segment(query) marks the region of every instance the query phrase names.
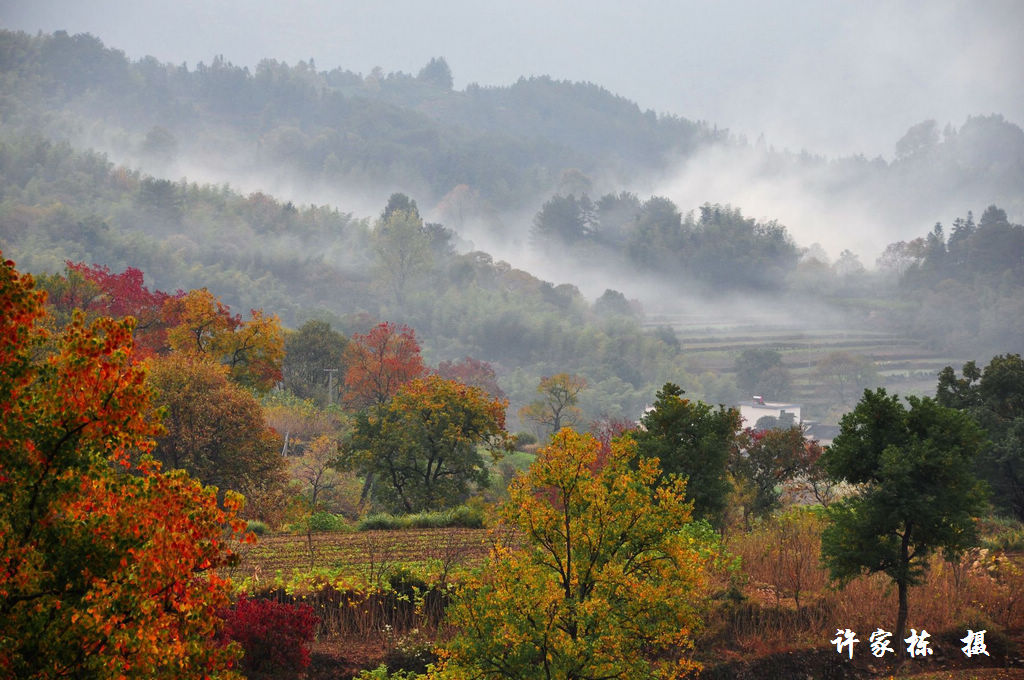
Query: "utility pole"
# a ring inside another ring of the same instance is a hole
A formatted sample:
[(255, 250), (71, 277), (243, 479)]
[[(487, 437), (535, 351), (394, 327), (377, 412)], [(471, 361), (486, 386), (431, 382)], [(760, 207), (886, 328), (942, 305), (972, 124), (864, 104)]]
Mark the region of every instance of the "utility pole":
[(338, 370), (339, 369), (333, 368), (327, 369), (322, 369), (329, 374), (329, 379), (327, 401), (327, 407), (331, 406), (333, 402), (334, 377)]

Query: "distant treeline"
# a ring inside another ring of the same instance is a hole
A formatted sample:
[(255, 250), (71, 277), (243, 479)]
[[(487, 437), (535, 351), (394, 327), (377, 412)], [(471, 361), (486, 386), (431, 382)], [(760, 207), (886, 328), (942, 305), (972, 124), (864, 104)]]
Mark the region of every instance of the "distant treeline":
[(36, 130), (50, 136), (94, 143), (136, 160), (156, 175), (179, 160), (270, 173), (323, 186), (360, 190), (385, 186), (414, 194), (431, 205), (460, 203), (459, 216), (489, 216), (537, 206), (554, 193), (599, 195), (674, 170), (701, 150), (717, 144), (745, 152), (744, 169), (759, 178), (789, 177), (826, 202), (875, 205), (893, 224), (918, 219), (924, 204), (950, 211), (996, 203), (1014, 215), (1024, 213), (1024, 130), (996, 114), (968, 118), (959, 128), (928, 120), (913, 126), (894, 143), (892, 161), (857, 155), (833, 160), (805, 152), (796, 154), (748, 142), (710, 124), (652, 112), (593, 84), (561, 81), (544, 76), (523, 78), (508, 86), (452, 88), (452, 73), (443, 58), (434, 58), (415, 75), (376, 68), (365, 75), (340, 68), (319, 71), (312, 60), (291, 65), (266, 58), (251, 71), (218, 57), (192, 67), (162, 63), (151, 56), (134, 61), (90, 35), (40, 34), (0, 31), (0, 119), (5, 127)]
[(744, 217), (738, 207), (704, 204), (696, 216), (691, 212), (684, 217), (672, 200), (656, 196), (642, 202), (634, 193), (605, 194), (595, 202), (584, 193), (579, 197), (557, 195), (545, 203), (534, 219), (534, 239), (569, 248), (580, 256), (621, 261), (645, 271), (658, 273), (672, 280), (694, 280), (720, 290), (781, 287), (797, 263), (800, 253), (784, 227), (774, 221), (763, 223)]
[[(1009, 201), (986, 210), (977, 226), (971, 216), (955, 221), (948, 239), (943, 229), (885, 250), (881, 273), (867, 272), (852, 252), (831, 263), (820, 249), (798, 247), (778, 222), (745, 217), (738, 207), (706, 204), (692, 211), (664, 197), (601, 190), (623, 177), (664, 170), (674, 161), (713, 143), (746, 144), (704, 124), (651, 113), (594, 85), (533, 78), (506, 87), (454, 89), (445, 60), (433, 59), (417, 74), (317, 70), (311, 61), (292, 66), (265, 59), (253, 72), (218, 59), (191, 68), (128, 58), (89, 35), (0, 33), (0, 245), (24, 270), (59, 272), (65, 259), (108, 266), (115, 271), (137, 266), (161, 289), (209, 287), (237, 309), (264, 308), (294, 327), (311, 318), (325, 318), (346, 333), (365, 330), (369, 320), (390, 319), (417, 328), (431, 362), (473, 356), (495, 363), (514, 402), (527, 403), (540, 376), (564, 370), (587, 376), (590, 415), (630, 415), (666, 379), (711, 402), (734, 400), (737, 386), (723, 375), (694, 375), (671, 328), (644, 329), (639, 304), (610, 289), (592, 306), (572, 284), (552, 285), (481, 252), (456, 253), (456, 234), (475, 219), (501, 230), (509, 208), (535, 210), (531, 238), (580, 263), (662, 277), (680, 299), (716, 292), (767, 291), (756, 304), (812, 305), (824, 299), (850, 311), (852, 324), (883, 325), (926, 340), (936, 349), (979, 360), (1024, 347), (1021, 227), (1007, 219), (1024, 208), (1024, 130), (996, 115), (970, 118), (958, 129), (925, 120), (897, 142), (894, 161), (853, 157), (835, 160), (764, 149), (755, 156), (760, 174), (817, 169), (809, 188), (825, 196), (870, 195), (881, 221), (898, 221), (939, 196), (947, 202), (956, 189)], [(338, 185), (392, 185), (431, 203), (443, 225), (424, 222), (414, 202), (406, 196), (374, 221), (327, 206), (296, 205), (261, 193), (243, 195), (226, 187), (168, 180), (115, 166), (102, 154), (76, 151), (60, 138), (82, 143), (97, 136), (124, 145), (149, 168), (173, 167), (178, 157), (244, 158), (246, 163)], [(416, 245), (407, 259), (388, 244), (399, 242)], [(409, 219), (388, 220), (395, 207)]]
[(364, 76), (345, 70), (317, 71), (312, 61), (290, 65), (265, 58), (253, 72), (217, 57), (193, 68), (164, 64), (149, 56), (134, 62), (91, 35), (0, 33), (0, 62), (5, 94), (0, 100), (0, 112), (6, 124), (44, 125), (73, 134), (83, 120), (101, 120), (140, 136), (138, 151), (158, 162), (171, 160), (179, 153), (240, 146), (262, 162), (284, 164), (305, 175), (329, 182), (393, 183), (423, 189), (438, 199), (459, 185), (470, 185), (498, 209), (519, 205), (539, 193), (556, 189), (565, 168), (628, 174), (660, 167), (668, 160), (724, 135), (704, 124), (642, 111), (633, 103), (591, 84), (560, 82), (545, 77), (524, 79), (507, 88), (468, 87), (463, 93), (451, 90), (451, 72), (442, 58), (432, 60), (415, 76), (376, 69)]
[(1008, 222), (1006, 211), (994, 205), (988, 207), (976, 224), (972, 213), (954, 220), (948, 238), (942, 223), (937, 224), (927, 236), (891, 244), (879, 259), (879, 265), (898, 279), (898, 298), (904, 303), (891, 317), (893, 324), (911, 335), (929, 339), (933, 346), (981, 360), (1002, 352), (1024, 353), (1024, 226)]
[[(455, 253), (447, 228), (421, 220), (415, 202), (396, 194), (377, 221), (356, 219), (331, 207), (297, 206), (259, 193), (243, 196), (227, 188), (155, 179), (112, 165), (104, 156), (38, 138), (0, 139), (0, 249), (27, 271), (58, 272), (66, 260), (105, 265), (118, 272), (130, 266), (143, 270), (151, 286), (168, 290), (208, 287), (236, 309), (260, 308), (280, 315), (286, 326), (296, 327), (311, 318), (325, 319), (344, 333), (363, 332), (380, 318), (408, 324), (418, 331), (430, 362), (475, 357), (494, 363), (514, 404), (528, 402), (540, 376), (566, 369), (588, 377), (587, 416), (628, 415), (639, 412), (658, 381), (669, 375), (699, 394), (723, 395), (722, 386), (689, 375), (672, 331), (642, 328), (638, 310), (613, 290), (592, 306), (575, 286), (550, 284), (481, 252)], [(400, 262), (389, 245), (397, 227), (411, 231), (396, 235), (419, 250)], [(404, 295), (396, 295), (398, 277), (405, 281)]]

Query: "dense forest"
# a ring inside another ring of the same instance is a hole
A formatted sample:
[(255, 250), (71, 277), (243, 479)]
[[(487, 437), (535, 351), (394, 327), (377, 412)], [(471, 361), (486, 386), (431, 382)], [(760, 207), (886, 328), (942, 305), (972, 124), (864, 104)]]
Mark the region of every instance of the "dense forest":
[[(241, 196), (227, 189), (159, 180), (118, 169), (101, 157), (35, 138), (3, 144), (4, 190), (4, 249), (36, 271), (61, 271), (64, 260), (103, 264), (119, 271), (131, 266), (143, 270), (153, 285), (165, 289), (208, 287), (238, 309), (259, 308), (276, 313), (292, 328), (311, 318), (324, 318), (344, 333), (364, 332), (380, 318), (412, 325), (425, 340), (429, 357), (436, 362), (472, 356), (498, 364), (507, 391), (524, 404), (540, 376), (559, 367), (587, 374), (597, 396), (588, 413), (624, 416), (643, 407), (645, 388), (667, 374), (682, 381), (687, 371), (669, 333), (643, 329), (630, 306), (613, 309), (593, 308), (573, 285), (552, 285), (481, 252), (456, 253), (448, 229), (422, 221), (412, 201), (399, 194), (393, 200), (412, 209), (383, 214), (374, 224), (328, 207), (296, 207), (264, 195)], [(417, 249), (398, 259), (394, 248)]]
[(595, 86), (555, 82), (547, 78), (522, 80), (509, 88), (473, 88), (454, 93), (447, 64), (441, 58), (426, 65), (417, 76), (379, 71), (364, 76), (340, 69), (319, 73), (311, 62), (289, 65), (266, 59), (252, 72), (218, 58), (190, 69), (145, 59), (134, 63), (91, 36), (61, 34), (34, 37), (3, 32), (4, 119), (9, 122), (40, 127), (52, 133), (112, 141), (120, 150), (138, 153), (149, 162), (171, 163), (176, 156), (212, 158), (229, 153), (259, 166), (275, 165), (327, 184), (398, 185), (436, 201), (461, 184), (470, 186), (496, 207), (507, 208), (523, 204), (538, 193), (557, 186), (562, 168), (628, 174), (661, 166), (676, 152), (686, 152), (723, 136), (702, 124), (642, 112), (636, 105)]
[[(359, 218), (329, 206), (297, 206), (260, 193), (244, 196), (226, 187), (159, 179), (114, 165), (99, 153), (76, 151), (65, 143), (27, 136), (0, 143), (2, 188), (0, 244), (33, 271), (58, 272), (67, 261), (143, 270), (152, 285), (169, 290), (208, 287), (238, 309), (261, 308), (276, 314), (292, 329), (315, 317), (328, 321), (343, 333), (363, 332), (380, 318), (415, 327), (434, 362), (472, 357), (494, 363), (515, 406), (526, 404), (539, 377), (563, 369), (586, 375), (591, 384), (584, 401), (588, 417), (634, 417), (661, 378), (675, 379), (701, 398), (728, 403), (743, 396), (728, 365), (724, 374), (692, 361), (672, 327), (647, 320), (642, 304), (612, 289), (590, 302), (573, 285), (548, 283), (479, 251), (459, 252), (457, 234), (442, 224), (424, 221), (412, 199), (397, 193), (377, 218)], [(1009, 222), (1002, 208), (987, 208), (976, 226), (971, 216), (954, 219), (948, 242), (940, 225), (914, 241), (892, 243), (879, 258), (877, 270), (867, 271), (850, 252), (831, 263), (826, 255), (796, 245), (782, 225), (745, 218), (737, 207), (708, 205), (684, 216), (669, 199), (618, 193), (591, 200), (584, 194), (555, 195), (534, 215), (533, 238), (571, 263), (603, 262), (608, 270), (633, 271), (678, 296), (748, 296), (761, 310), (838, 314), (844, 324), (900, 333), (959, 360), (982, 359), (1003, 351), (1021, 351), (1022, 228)], [(406, 220), (394, 216), (395, 205), (411, 208)], [(819, 401), (824, 414), (834, 401), (826, 397)]]
[(32, 129), (109, 152), (120, 162), (140, 163), (152, 173), (173, 179), (199, 171), (226, 178), (312, 191), (302, 199), (364, 197), (363, 210), (397, 190), (417, 197), (425, 207), (446, 206), (465, 220), (472, 218), (502, 231), (509, 228), (500, 217), (511, 210), (534, 210), (549, 193), (618, 192), (621, 187), (647, 186), (704, 149), (731, 149), (726, 166), (745, 166), (750, 179), (781, 176), (804, 184), (825, 210), (834, 211), (871, 201), (886, 213), (877, 217), (893, 228), (919, 217), (927, 203), (943, 214), (958, 214), (995, 203), (1015, 215), (1024, 211), (1018, 189), (1024, 181), (1024, 131), (999, 115), (976, 116), (944, 127), (932, 119), (916, 125), (894, 143), (893, 160), (855, 156), (836, 159), (756, 145), (707, 123), (654, 113), (592, 84), (532, 77), (505, 87), (470, 86), (454, 91), (450, 69), (442, 58), (433, 59), (415, 75), (376, 69), (364, 75), (339, 68), (320, 72), (312, 61), (290, 65), (267, 58), (252, 71), (217, 58), (191, 67), (161, 63), (152, 58), (133, 61), (89, 35), (29, 35), (7, 31), (0, 34), (3, 93), (0, 108), (5, 126)]

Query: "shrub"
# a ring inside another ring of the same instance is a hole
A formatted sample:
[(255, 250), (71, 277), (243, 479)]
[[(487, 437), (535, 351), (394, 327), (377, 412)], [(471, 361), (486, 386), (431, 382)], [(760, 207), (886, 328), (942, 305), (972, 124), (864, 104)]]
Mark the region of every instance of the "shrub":
[(385, 513), (376, 513), (367, 516), (358, 522), (356, 527), (358, 531), (383, 530), (395, 530), (404, 528), (400, 519), (392, 515)]
[(394, 592), (405, 597), (410, 598), (429, 589), (429, 585), (418, 575), (408, 568), (403, 566), (397, 566), (390, 574), (388, 578), (389, 584)]
[(262, 673), (274, 673), (277, 678), (283, 673), (297, 673), (308, 666), (310, 662), (309, 648), (317, 621), (309, 604), (290, 605), (269, 600), (250, 599), (243, 594), (234, 607), (223, 614), (225, 623), (222, 634), (224, 639), (238, 642), (245, 652), (240, 665), (247, 674)]
[(401, 517), (403, 528), (424, 529), (433, 529), (444, 528), (449, 526), (450, 517), (448, 512), (421, 512)]
[(993, 517), (981, 522), (979, 529), (982, 536), (982, 546), (993, 551), (1017, 552), (1024, 551), (1024, 523), (1012, 518)]
[(513, 437), (513, 445), (515, 450), (520, 451), (524, 451), (529, 446), (537, 444), (537, 438), (534, 434), (527, 432), (518, 432)]
[(755, 582), (769, 586), (774, 594), (776, 606), (780, 606), (783, 598), (792, 597), (798, 609), (801, 604), (801, 594), (818, 592), (824, 588), (826, 580), (819, 564), (819, 550), (823, 521), (814, 510), (807, 508), (793, 508), (760, 523), (755, 530), (736, 541), (746, 572)]
[(322, 511), (313, 514), (308, 518), (309, 528), (312, 532), (344, 531), (349, 528), (343, 517), (326, 512)]
[(356, 678), (356, 680), (416, 680), (424, 676), (411, 671), (404, 671), (398, 670), (391, 672), (386, 665), (382, 664), (375, 669), (362, 671)]
[(484, 524), (484, 514), (482, 510), (477, 508), (473, 508), (463, 505), (452, 509), (449, 513), (450, 517), (449, 523), (445, 526), (453, 527), (476, 528), (483, 528)]
[(247, 530), (252, 532), (257, 536), (263, 536), (269, 533), (269, 526), (264, 522), (257, 520), (252, 520), (247, 523)]
[[(431, 641), (419, 635), (414, 631), (412, 635), (400, 638), (395, 646), (387, 654), (384, 660), (387, 668), (392, 669), (392, 678), (420, 678), (416, 673), (429, 673), (430, 666), (436, 664), (438, 659)], [(409, 675), (398, 675), (403, 671)]]
[(482, 528), (484, 524), (484, 515), (482, 510), (461, 505), (449, 510), (418, 513), (398, 516), (385, 513), (378, 513), (367, 516), (358, 523), (356, 527), (358, 531), (382, 530), (390, 530), (461, 527), (466, 528)]

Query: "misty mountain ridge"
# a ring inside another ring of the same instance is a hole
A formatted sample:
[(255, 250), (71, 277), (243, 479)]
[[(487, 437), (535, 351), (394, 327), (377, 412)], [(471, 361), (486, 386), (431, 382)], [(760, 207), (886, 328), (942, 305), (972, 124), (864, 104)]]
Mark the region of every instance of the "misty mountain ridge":
[[(421, 333), (430, 359), (455, 359), (468, 355), (494, 362), (513, 401), (528, 400), (540, 374), (569, 369), (587, 376), (594, 388), (588, 413), (631, 416), (666, 378), (713, 402), (736, 399), (729, 356), (746, 342), (788, 347), (805, 333), (844, 337), (850, 328), (879, 344), (851, 346), (883, 356), (885, 343), (905, 343), (894, 332), (915, 337), (896, 371), (908, 379), (933, 370), (940, 357), (969, 358), (1018, 349), (1024, 268), (984, 253), (1020, 251), (1024, 131), (998, 115), (971, 117), (959, 129), (926, 120), (897, 140), (895, 159), (828, 158), (750, 143), (706, 124), (652, 113), (597, 86), (535, 77), (507, 86), (453, 90), (447, 64), (435, 58), (417, 74), (360, 74), (264, 60), (253, 73), (218, 59), (192, 70), (147, 59), (132, 62), (91, 36), (39, 35), (1, 32), (0, 163), (4, 176), (0, 246), (29, 271), (58, 271), (64, 259), (142, 269), (153, 285), (169, 289), (207, 286), (236, 308), (264, 307), (293, 327), (310, 318), (325, 318), (349, 334), (380, 318), (408, 323)], [(410, 290), (394, 292), (385, 263), (383, 204), (398, 193), (425, 206), (409, 234), (424, 250)], [(975, 230), (924, 238), (936, 221), (963, 220), (993, 204), (1000, 206)], [(884, 247), (900, 245), (882, 273), (866, 272)], [(827, 408), (812, 379), (802, 396)], [(946, 310), (965, 308), (952, 332)], [(721, 338), (700, 339), (711, 326), (722, 330)], [(72, 146), (102, 149), (107, 155), (74, 151)], [(1000, 270), (978, 277), (991, 262)]]
[(998, 115), (971, 117), (958, 127), (925, 120), (894, 142), (894, 159), (856, 157), (835, 158), (776, 150), (762, 140), (752, 143), (709, 124), (651, 112), (594, 84), (561, 82), (548, 77), (523, 78), (509, 86), (452, 88), (451, 73), (443, 59), (433, 59), (415, 75), (374, 70), (366, 76), (342, 69), (318, 70), (312, 60), (292, 66), (266, 58), (252, 71), (217, 58), (191, 69), (146, 58), (134, 62), (89, 35), (3, 33), (0, 38), (6, 96), (0, 105), (5, 127), (27, 128), (106, 151), (115, 159), (159, 176), (231, 183), (247, 191), (261, 190), (296, 201), (339, 205), (369, 215), (395, 190), (417, 197), (429, 215), (458, 199), (463, 224), (451, 225), (472, 240), (521, 244), (499, 255), (512, 258), (527, 239), (531, 215), (554, 193), (598, 196), (626, 189), (642, 195), (663, 195), (687, 211), (706, 203), (734, 205), (763, 221), (779, 219), (801, 243), (820, 242), (834, 257), (849, 247), (869, 262), (891, 241), (914, 236), (935, 222), (995, 203), (1017, 221), (1024, 217), (1024, 131)]

